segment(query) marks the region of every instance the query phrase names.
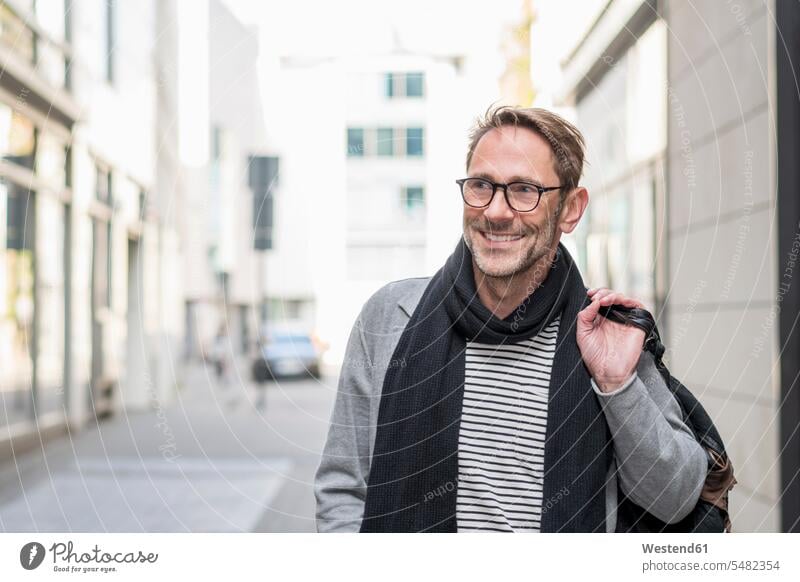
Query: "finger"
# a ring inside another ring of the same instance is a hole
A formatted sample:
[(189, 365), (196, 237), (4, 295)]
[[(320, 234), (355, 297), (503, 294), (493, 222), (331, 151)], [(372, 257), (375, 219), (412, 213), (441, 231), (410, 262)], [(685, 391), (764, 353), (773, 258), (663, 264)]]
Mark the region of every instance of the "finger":
[(633, 298), (624, 296), (618, 301), (626, 306), (630, 307), (634, 307), (644, 309), (643, 303)]
[(613, 292), (610, 292), (602, 297), (599, 301), (603, 305), (611, 305), (615, 303), (617, 298), (621, 294)]
[(593, 299), (589, 305), (578, 314), (579, 318), (586, 324), (592, 324), (596, 318), (598, 314), (600, 306), (600, 301)]
[(610, 289), (606, 288), (603, 288), (593, 295), (592, 299), (601, 299), (609, 295), (614, 293), (614, 291)]
[(631, 297), (629, 297), (621, 293), (613, 293), (613, 299), (605, 303), (606, 305), (615, 304), (624, 305), (622, 306), (640, 308), (644, 309), (644, 305), (639, 301)]

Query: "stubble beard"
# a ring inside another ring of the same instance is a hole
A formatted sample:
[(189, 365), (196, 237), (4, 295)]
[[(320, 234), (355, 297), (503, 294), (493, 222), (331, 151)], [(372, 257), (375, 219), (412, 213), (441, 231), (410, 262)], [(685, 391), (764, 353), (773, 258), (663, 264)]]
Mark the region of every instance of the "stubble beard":
[(480, 221), (475, 221), (469, 224), (465, 230), (469, 235), (464, 236), (465, 243), (471, 252), (474, 260), (479, 270), (484, 276), (500, 282), (507, 282), (516, 277), (541, 268), (540, 264), (550, 255), (555, 237), (556, 223), (555, 216), (546, 222), (544, 231), (538, 229), (525, 236), (534, 238), (534, 243), (512, 261), (505, 261), (499, 265), (493, 264), (495, 260), (491, 256), (492, 251), (488, 250), (489, 257), (485, 255), (482, 250), (475, 251), (472, 236), (483, 236), (473, 228)]

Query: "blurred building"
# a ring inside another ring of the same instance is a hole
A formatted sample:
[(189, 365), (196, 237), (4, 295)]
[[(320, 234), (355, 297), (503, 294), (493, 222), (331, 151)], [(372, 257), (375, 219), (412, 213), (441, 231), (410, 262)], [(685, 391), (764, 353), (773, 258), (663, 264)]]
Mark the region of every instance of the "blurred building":
[(612, 0), (599, 5), (594, 18), (562, 60), (563, 86), (558, 103), (575, 107), (575, 116), (588, 141), (588, 165), (585, 176), (591, 199), (587, 215), (574, 240), (588, 284), (608, 286), (642, 298), (656, 314), (668, 349), (667, 362), (674, 374), (699, 396), (717, 424), (734, 464), (738, 481), (730, 500), (735, 531), (798, 531), (800, 525), (800, 397), (797, 386), (800, 358), (796, 321), (800, 306), (800, 290), (791, 282), (800, 246), (799, 172), (796, 155), (800, 133), (800, 108), (795, 80), (800, 54), (800, 8), (797, 3), (754, 0), (727, 4), (630, 0)]
[[(567, 102), (575, 108), (575, 120), (586, 138), (588, 163), (585, 167), (583, 182), (590, 191), (591, 202), (583, 219), (573, 235), (578, 251), (578, 259), (592, 285), (624, 288), (660, 313), (666, 292), (663, 272), (666, 267), (655, 247), (663, 239), (665, 182), (665, 161), (667, 138), (667, 63), (666, 26), (646, 4), (635, 29), (625, 30), (627, 15), (616, 17), (624, 3), (611, 3), (563, 63), (565, 85), (570, 88)], [(626, 46), (614, 47), (615, 53), (602, 44), (610, 29), (626, 35)]]
[(506, 26), (506, 30), (502, 37), (501, 44), (502, 52), (505, 62), (505, 68), (500, 78), (500, 92), (504, 101), (518, 106), (529, 107), (535, 97), (531, 73), (531, 33), (532, 25), (535, 19), (534, 0), (522, 0), (520, 4), (520, 13), (517, 20)]
[[(299, 320), (311, 328), (329, 345), (326, 361), (334, 366), (342, 361), (348, 334), (361, 307), (371, 294), (391, 280), (434, 274), (454, 248), (461, 233), (462, 204), (455, 180), (463, 175), (469, 124), (498, 96), (498, 71), (461, 52), (444, 53), (413, 51), (398, 43), (385, 53), (315, 57), (287, 57), (282, 60), (279, 86), (287, 101), (277, 108), (286, 114), (275, 125), (281, 158), (280, 194), (276, 199), (276, 248), (268, 254), (267, 279), (271, 318)], [(324, 103), (313, 101), (320, 90), (324, 92)]]
[(264, 295), (262, 253), (254, 249), (253, 192), (250, 187), (250, 157), (262, 155), (265, 133), (257, 66), (259, 54), (257, 29), (243, 25), (220, 0), (181, 3), (187, 20), (196, 19), (198, 28), (181, 39), (182, 69), (190, 72), (181, 79), (182, 138), (190, 143), (181, 167), (183, 196), (186, 202), (181, 221), (181, 235), (186, 260), (182, 271), (185, 284), (186, 355), (193, 357), (203, 356), (219, 330), (224, 328), (228, 338), (231, 357), (244, 353), (254, 344), (262, 316), (260, 306)]
[(179, 259), (171, 196), (175, 177), (175, 143), (169, 127), (177, 112), (174, 97), (175, 14), (173, 1), (125, 3), (108, 0), (0, 1), (0, 297), (0, 455), (5, 456), (69, 426), (73, 430), (115, 411), (153, 406), (173, 396), (175, 384), (168, 356), (179, 344), (182, 320), (174, 312), (180, 304), (180, 281), (172, 277)]

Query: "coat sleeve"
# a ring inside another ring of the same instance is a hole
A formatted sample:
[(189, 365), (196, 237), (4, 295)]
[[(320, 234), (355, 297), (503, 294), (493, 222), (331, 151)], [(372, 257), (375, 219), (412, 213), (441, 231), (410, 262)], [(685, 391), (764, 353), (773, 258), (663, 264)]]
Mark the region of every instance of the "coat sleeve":
[(370, 411), (373, 397), (372, 364), (368, 356), (360, 314), (351, 331), (341, 372), (327, 437), (320, 464), (316, 472), (314, 488), (316, 501), (316, 526), (318, 532), (358, 532), (361, 524), (366, 496), (366, 488), (370, 462)]
[(643, 351), (634, 373), (624, 385), (613, 392), (603, 393), (592, 379), (592, 386), (601, 404), (613, 438), (620, 488), (635, 503), (665, 523), (676, 523), (688, 515), (697, 503), (707, 475), (708, 463), (706, 454), (683, 419), (680, 407), (658, 371), (651, 352)]

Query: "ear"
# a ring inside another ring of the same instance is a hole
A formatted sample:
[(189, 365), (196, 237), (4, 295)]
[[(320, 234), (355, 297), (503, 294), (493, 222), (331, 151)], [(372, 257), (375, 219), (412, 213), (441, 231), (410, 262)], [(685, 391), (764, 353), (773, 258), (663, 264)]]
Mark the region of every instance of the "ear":
[(583, 187), (577, 187), (567, 194), (559, 218), (559, 229), (564, 233), (571, 233), (577, 226), (588, 204), (589, 198), (587, 189)]

